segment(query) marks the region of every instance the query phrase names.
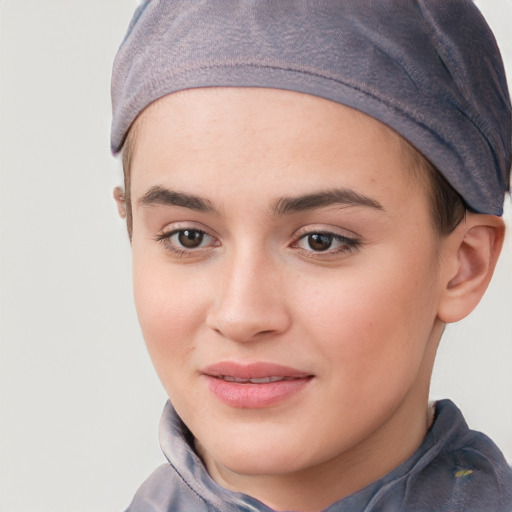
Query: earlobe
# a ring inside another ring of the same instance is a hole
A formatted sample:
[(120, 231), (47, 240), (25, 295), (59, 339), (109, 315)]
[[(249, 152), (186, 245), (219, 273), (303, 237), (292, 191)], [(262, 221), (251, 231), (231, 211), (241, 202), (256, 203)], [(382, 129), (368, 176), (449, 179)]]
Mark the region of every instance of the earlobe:
[(113, 196), (116, 202), (119, 215), (122, 219), (126, 219), (127, 214), (126, 209), (126, 204), (125, 195), (123, 189), (119, 186), (118, 186), (114, 188), (113, 192)]
[(443, 265), (446, 270), (442, 295), (439, 305), (438, 316), (440, 320), (446, 323), (452, 323), (460, 320), (466, 316), (474, 309), (481, 299), (488, 286), (494, 271), (503, 244), (505, 229), (503, 220), (496, 216), (468, 213), (464, 222), (448, 237), (443, 258)]

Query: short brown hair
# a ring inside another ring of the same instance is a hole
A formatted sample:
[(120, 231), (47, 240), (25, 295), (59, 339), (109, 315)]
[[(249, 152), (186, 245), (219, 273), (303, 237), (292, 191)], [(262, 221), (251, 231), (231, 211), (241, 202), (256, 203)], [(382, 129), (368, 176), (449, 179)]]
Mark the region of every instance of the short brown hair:
[(431, 212), (433, 225), (438, 235), (446, 235), (450, 233), (457, 227), (464, 217), (467, 209), (466, 205), (461, 196), (430, 161), (410, 143), (405, 139), (400, 136), (402, 146), (406, 154), (410, 161), (410, 169), (413, 174), (413, 178), (418, 180), (425, 186), (430, 197)]

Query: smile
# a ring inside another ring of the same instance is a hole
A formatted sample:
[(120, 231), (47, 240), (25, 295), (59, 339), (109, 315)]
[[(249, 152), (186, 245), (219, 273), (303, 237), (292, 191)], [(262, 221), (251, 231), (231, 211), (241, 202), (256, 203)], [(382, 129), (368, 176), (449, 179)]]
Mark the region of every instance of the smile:
[(313, 375), (294, 368), (268, 363), (241, 364), (227, 361), (212, 365), (204, 369), (202, 373), (207, 383), (208, 390), (215, 398), (228, 405), (235, 408), (252, 409), (270, 407), (282, 403), (296, 395), (307, 387), (314, 377)]
[(282, 381), (296, 380), (298, 378), (294, 377), (272, 376), (260, 378), (242, 378), (225, 375), (220, 375), (222, 376), (215, 377), (224, 380), (228, 382), (245, 383), (264, 384)]

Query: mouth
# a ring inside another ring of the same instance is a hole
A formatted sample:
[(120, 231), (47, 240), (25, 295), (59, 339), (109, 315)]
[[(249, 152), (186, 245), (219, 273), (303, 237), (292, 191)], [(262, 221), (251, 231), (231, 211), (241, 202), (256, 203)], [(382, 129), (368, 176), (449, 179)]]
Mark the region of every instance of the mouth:
[(232, 407), (248, 409), (270, 407), (283, 402), (303, 391), (313, 379), (314, 375), (294, 368), (268, 363), (241, 364), (232, 362), (222, 362), (205, 368), (202, 372), (208, 384), (209, 391), (222, 402)]
[(295, 380), (298, 378), (294, 377), (272, 376), (267, 377), (257, 378), (242, 378), (226, 375), (214, 376), (214, 377), (223, 380), (227, 382), (232, 382), (244, 384), (252, 383), (253, 384), (264, 384), (276, 382)]

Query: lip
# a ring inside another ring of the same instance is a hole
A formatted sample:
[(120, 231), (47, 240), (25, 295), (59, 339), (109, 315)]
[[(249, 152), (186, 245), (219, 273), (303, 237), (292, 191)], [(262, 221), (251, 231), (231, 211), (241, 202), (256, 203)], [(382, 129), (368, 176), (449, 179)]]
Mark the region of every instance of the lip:
[[(314, 376), (309, 373), (291, 367), (265, 362), (246, 364), (224, 361), (206, 367), (201, 372), (207, 381), (209, 391), (220, 400), (228, 405), (238, 408), (261, 408), (273, 406), (291, 397), (301, 391), (310, 383)], [(263, 382), (250, 382), (249, 379), (263, 380)], [(224, 380), (225, 376), (230, 380)]]

